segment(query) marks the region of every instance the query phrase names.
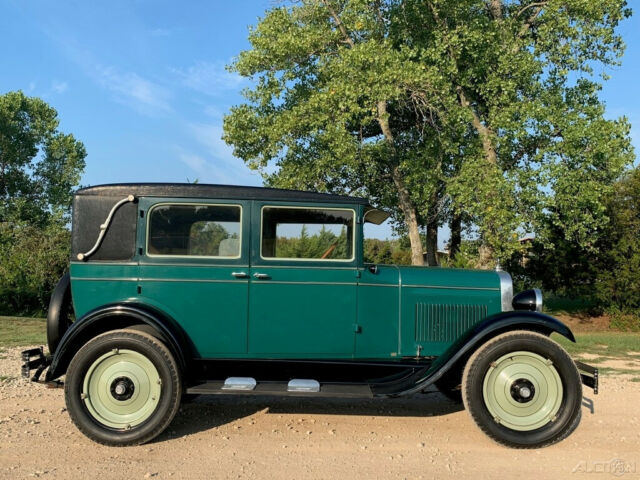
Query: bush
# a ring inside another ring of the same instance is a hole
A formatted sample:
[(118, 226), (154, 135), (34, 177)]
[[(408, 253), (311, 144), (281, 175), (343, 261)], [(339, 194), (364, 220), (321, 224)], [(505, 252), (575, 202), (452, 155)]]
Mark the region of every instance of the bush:
[(58, 223), (52, 223), (43, 227), (5, 222), (0, 224), (0, 314), (23, 315), (39, 315), (46, 311), (51, 293), (67, 268), (70, 252), (70, 232), (63, 226)]

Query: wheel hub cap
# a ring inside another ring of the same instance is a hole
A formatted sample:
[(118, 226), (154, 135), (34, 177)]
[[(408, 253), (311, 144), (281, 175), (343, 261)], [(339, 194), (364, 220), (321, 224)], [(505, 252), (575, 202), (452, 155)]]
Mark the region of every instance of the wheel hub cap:
[(515, 381), (511, 386), (510, 393), (513, 399), (520, 403), (524, 403), (528, 402), (532, 400), (535, 393), (535, 386), (527, 379), (522, 378)]
[(135, 391), (135, 384), (130, 378), (126, 377), (118, 377), (112, 382), (110, 390), (111, 394), (116, 400), (120, 401), (124, 401), (130, 399), (133, 395)]
[(82, 399), (88, 411), (95, 420), (106, 426), (117, 429), (129, 429), (141, 424), (151, 416), (159, 404), (162, 386), (159, 374), (155, 366), (147, 357), (136, 351), (123, 349), (115, 349), (110, 352), (99, 357), (88, 369), (84, 379)]
[(485, 376), (483, 384), (483, 396), (486, 407), (496, 422), (510, 429), (520, 431), (530, 431), (541, 427), (555, 420), (563, 399), (563, 388), (560, 376), (551, 361), (533, 352), (517, 351), (503, 356), (492, 363)]

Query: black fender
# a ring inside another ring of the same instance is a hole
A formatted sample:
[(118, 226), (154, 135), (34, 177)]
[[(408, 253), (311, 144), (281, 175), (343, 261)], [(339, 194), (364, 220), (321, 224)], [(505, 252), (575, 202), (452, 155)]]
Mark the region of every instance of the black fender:
[(119, 303), (102, 306), (89, 312), (82, 317), (73, 322), (60, 341), (51, 361), (51, 365), (46, 375), (46, 381), (51, 381), (65, 374), (68, 366), (75, 353), (88, 341), (95, 336), (107, 331), (139, 325), (144, 326), (162, 340), (173, 354), (181, 370), (185, 373), (188, 363), (193, 357), (194, 347), (180, 326), (170, 317), (150, 306), (131, 303)]
[(54, 354), (61, 339), (70, 326), (69, 317), (72, 307), (70, 281), (70, 273), (65, 273), (58, 282), (51, 296), (48, 309), (46, 326), (47, 336), (47, 342), (50, 354)]
[(397, 395), (406, 395), (420, 391), (442, 377), (459, 362), (466, 360), (475, 350), (491, 338), (508, 331), (519, 330), (529, 330), (548, 335), (554, 332), (558, 333), (575, 343), (575, 337), (567, 326), (555, 318), (538, 312), (524, 311), (510, 311), (496, 314), (488, 317), (472, 327), (463, 334), (441, 355), (435, 360), (425, 373), (424, 377), (417, 381), (414, 385), (407, 389), (397, 393)]

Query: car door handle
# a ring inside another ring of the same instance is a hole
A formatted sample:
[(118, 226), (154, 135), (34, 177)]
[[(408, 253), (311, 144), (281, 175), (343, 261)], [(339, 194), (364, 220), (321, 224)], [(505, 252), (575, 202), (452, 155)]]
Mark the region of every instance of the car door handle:
[(236, 278), (247, 278), (248, 276), (249, 275), (245, 272), (232, 272), (232, 274), (231, 275)]
[(270, 279), (270, 277), (268, 274), (260, 273), (254, 273), (254, 278), (263, 280)]

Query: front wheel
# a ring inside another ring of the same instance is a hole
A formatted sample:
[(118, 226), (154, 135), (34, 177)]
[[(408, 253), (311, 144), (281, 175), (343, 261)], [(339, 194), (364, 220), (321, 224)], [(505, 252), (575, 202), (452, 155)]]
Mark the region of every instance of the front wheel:
[(125, 446), (145, 443), (158, 435), (169, 425), (179, 408), (181, 393), (180, 373), (172, 354), (163, 343), (156, 338), (145, 333), (131, 330), (117, 330), (94, 337), (78, 351), (70, 363), (65, 380), (65, 399), (70, 416), (77, 427), (89, 438), (99, 443), (112, 446)]
[(462, 382), (462, 395), (465, 406), (475, 422), (485, 433), (499, 443), (513, 448), (538, 448), (553, 444), (567, 437), (578, 426), (581, 415), (582, 387), (580, 375), (573, 361), (562, 347), (544, 335), (527, 331), (515, 331), (502, 334), (485, 343), (471, 356), (464, 370)]

